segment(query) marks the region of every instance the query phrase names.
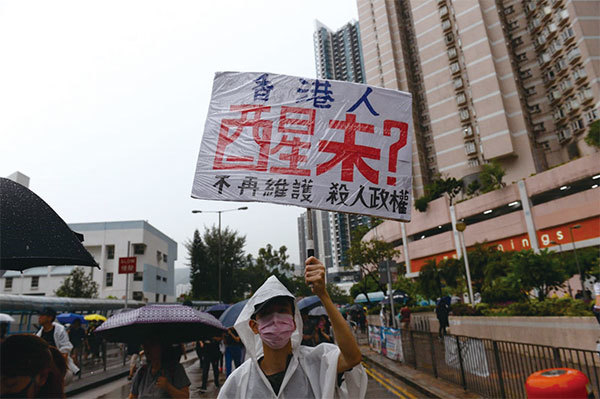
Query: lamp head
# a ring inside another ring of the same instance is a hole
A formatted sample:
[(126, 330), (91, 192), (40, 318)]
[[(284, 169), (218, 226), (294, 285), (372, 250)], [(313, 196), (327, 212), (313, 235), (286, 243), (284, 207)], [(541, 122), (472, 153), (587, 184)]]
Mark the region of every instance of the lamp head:
[(248, 208), (249, 207), (246, 206), (238, 208), (238, 210), (247, 210)]
[(456, 223), (456, 229), (461, 232), (463, 232), (466, 228), (466, 223), (462, 221), (460, 221)]
[(202, 213), (202, 211), (200, 210), (192, 210), (192, 213)]

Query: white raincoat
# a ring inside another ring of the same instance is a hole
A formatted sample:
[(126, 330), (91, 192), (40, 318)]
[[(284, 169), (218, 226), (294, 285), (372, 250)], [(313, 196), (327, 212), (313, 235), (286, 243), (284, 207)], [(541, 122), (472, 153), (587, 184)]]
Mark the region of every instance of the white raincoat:
[(359, 365), (343, 374), (343, 382), (339, 388), (337, 384), (337, 368), (338, 358), (341, 352), (336, 345), (323, 343), (315, 347), (300, 346), (302, 338), (302, 321), (299, 310), (296, 305), (294, 317), (296, 328), (291, 337), (293, 356), (288, 366), (278, 395), (275, 394), (269, 382), (259, 366), (258, 361), (263, 355), (262, 341), (259, 334), (254, 334), (249, 325), (249, 321), (256, 305), (276, 296), (287, 296), (296, 299), (275, 276), (271, 276), (265, 282), (248, 301), (238, 317), (234, 326), (245, 346), (248, 359), (228, 377), (218, 396), (219, 399), (260, 398), (364, 398), (366, 393), (367, 377), (363, 367)]

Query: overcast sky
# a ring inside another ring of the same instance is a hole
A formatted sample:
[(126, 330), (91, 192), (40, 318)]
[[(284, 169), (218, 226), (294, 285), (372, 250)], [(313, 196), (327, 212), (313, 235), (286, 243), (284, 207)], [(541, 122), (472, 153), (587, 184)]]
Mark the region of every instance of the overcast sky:
[[(245, 204), (193, 200), (190, 195), (195, 166), (209, 102), (213, 76), (216, 71), (263, 71), (315, 78), (313, 35), (315, 18), (334, 29), (357, 17), (356, 2), (352, 0), (194, 1), (0, 1), (0, 177), (18, 170), (31, 178), (30, 188), (39, 195), (68, 223), (144, 219), (179, 243), (178, 267), (185, 266), (187, 255), (183, 243), (192, 236), (194, 229), (218, 223), (216, 214), (191, 214), (191, 209), (214, 210), (234, 208)], [(234, 229), (247, 238), (246, 252), (254, 254), (268, 243), (287, 246), (293, 262), (298, 263), (297, 217), (304, 209), (279, 205), (248, 203), (249, 210), (223, 214), (223, 225)]]

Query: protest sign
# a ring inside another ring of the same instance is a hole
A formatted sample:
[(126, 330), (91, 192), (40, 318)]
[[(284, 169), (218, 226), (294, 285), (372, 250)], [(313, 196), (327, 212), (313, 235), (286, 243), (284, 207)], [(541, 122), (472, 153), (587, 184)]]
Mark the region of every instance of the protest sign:
[(266, 73), (221, 72), (216, 74), (192, 190), (192, 198), (213, 200), (270, 202), (333, 211), (363, 214), (398, 220), (409, 221), (412, 198), (412, 97), (407, 93), (348, 82), (318, 79), (309, 79)]

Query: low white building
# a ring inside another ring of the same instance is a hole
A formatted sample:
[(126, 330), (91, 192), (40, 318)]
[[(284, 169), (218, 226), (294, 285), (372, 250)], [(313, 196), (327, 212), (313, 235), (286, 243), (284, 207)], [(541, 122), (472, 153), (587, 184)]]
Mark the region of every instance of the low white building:
[[(90, 274), (99, 287), (99, 298), (115, 297), (121, 299), (125, 299), (126, 279), (129, 278), (129, 299), (144, 300), (151, 302), (173, 302), (176, 298), (175, 287), (174, 264), (177, 257), (177, 243), (146, 221), (132, 221), (103, 222), (68, 224), (72, 230), (84, 235), (84, 245), (102, 269), (83, 267)], [(22, 272), (8, 271), (0, 280), (0, 293), (14, 294), (55, 296), (55, 291), (62, 283), (64, 279), (76, 266), (49, 266), (28, 269)], [(137, 257), (137, 268), (135, 274), (118, 274), (119, 257), (128, 257), (128, 242), (129, 244), (129, 256)]]

